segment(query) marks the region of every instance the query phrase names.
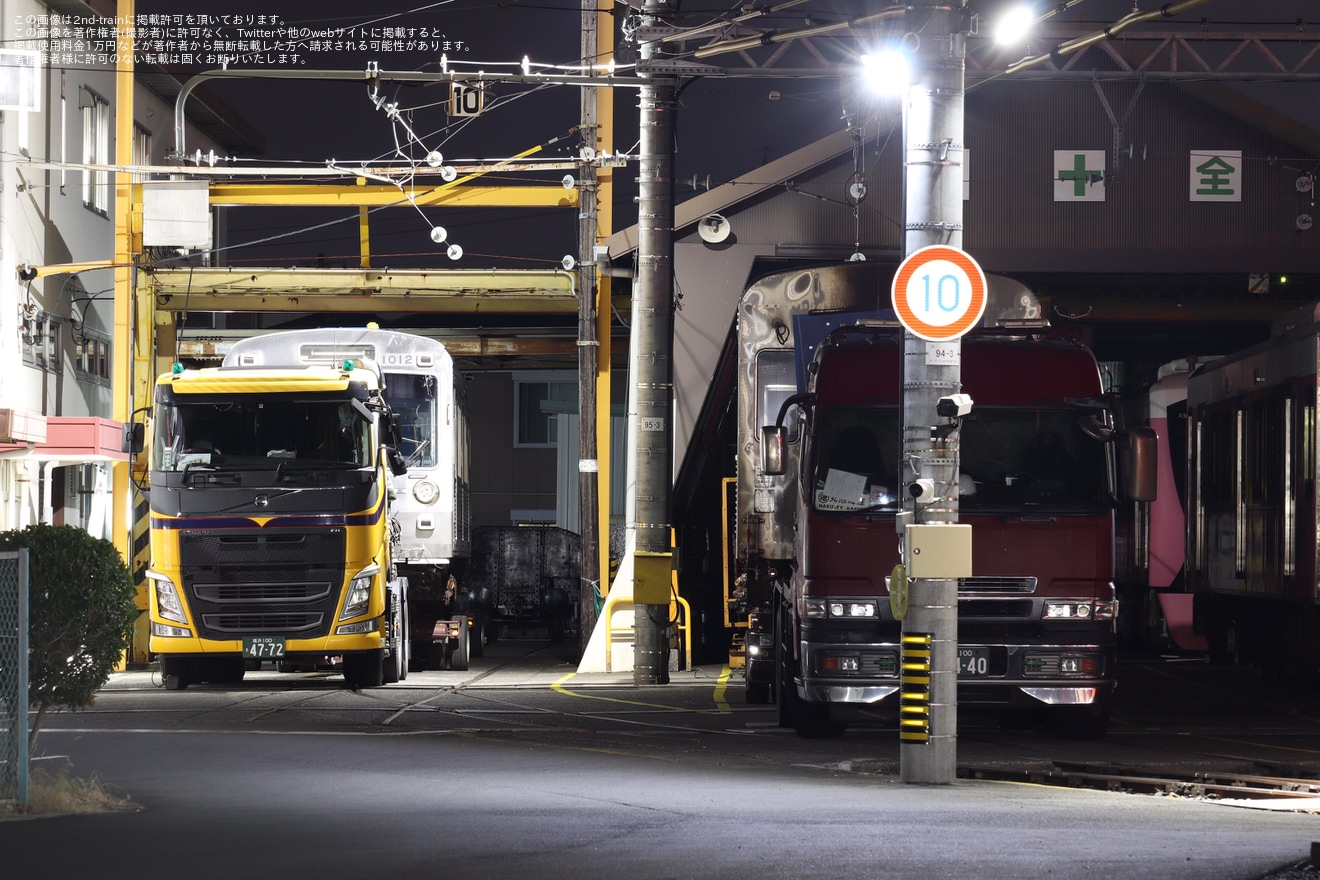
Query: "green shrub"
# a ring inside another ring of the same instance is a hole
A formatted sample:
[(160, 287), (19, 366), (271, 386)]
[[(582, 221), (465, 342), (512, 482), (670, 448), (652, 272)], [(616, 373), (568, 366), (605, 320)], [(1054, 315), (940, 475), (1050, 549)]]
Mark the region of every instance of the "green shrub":
[(134, 584), (129, 570), (115, 545), (75, 527), (38, 524), (23, 529), (0, 532), (0, 551), (29, 550), (29, 695), (33, 714), (30, 741), (34, 741), (44, 715), (52, 708), (78, 709), (91, 705), (96, 691), (104, 685), (130, 643), (136, 611)]

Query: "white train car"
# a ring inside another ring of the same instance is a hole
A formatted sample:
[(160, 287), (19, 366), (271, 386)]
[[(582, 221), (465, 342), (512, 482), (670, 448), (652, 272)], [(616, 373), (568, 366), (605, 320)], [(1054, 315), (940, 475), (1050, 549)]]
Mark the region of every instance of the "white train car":
[[(452, 358), (440, 342), (420, 335), (372, 327), (360, 328), (323, 328), (274, 332), (236, 341), (224, 358), (223, 366), (247, 366), (300, 364), (336, 366), (348, 360), (374, 368), (383, 376), (386, 401), (399, 419), (402, 439), (399, 448), (408, 472), (392, 477), (391, 515), (396, 536), (395, 559), (401, 575), (408, 577), (414, 669), (427, 665), (466, 668), (469, 653), (480, 657), (487, 627), (488, 602), (467, 592), (462, 583), (464, 569), (472, 548), (470, 492), (470, 432), (461, 378), (455, 374)], [(429, 643), (435, 622), (452, 616), (462, 611), (467, 623), (462, 638), (436, 642), (437, 650), (428, 654), (418, 648)]]

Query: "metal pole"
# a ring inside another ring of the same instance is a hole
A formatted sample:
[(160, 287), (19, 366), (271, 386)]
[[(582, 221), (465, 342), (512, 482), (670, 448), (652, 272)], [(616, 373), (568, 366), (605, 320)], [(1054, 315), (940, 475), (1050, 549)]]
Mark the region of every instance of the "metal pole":
[[(668, 562), (670, 550), (669, 500), (672, 481), (672, 394), (671, 375), (673, 274), (672, 119), (675, 103), (673, 78), (650, 75), (639, 93), (640, 128), (638, 224), (638, 270), (632, 317), (632, 343), (635, 353), (634, 397), (637, 407), (632, 442), (636, 458), (635, 526), (636, 532), (635, 576), (634, 683), (639, 685), (668, 683)], [(667, 8), (661, 1), (647, 0), (642, 11), (642, 26), (659, 24), (658, 15)], [(647, 60), (658, 52), (657, 42), (642, 42), (640, 56)]]
[[(961, 248), (965, 38), (962, 32), (964, 1), (915, 0), (909, 7), (907, 44), (914, 47), (911, 84), (905, 99), (905, 255), (935, 243)], [(904, 639), (930, 637), (929, 738), (923, 742), (900, 742), (900, 780), (906, 783), (949, 784), (956, 778), (957, 689), (956, 684), (957, 613), (957, 579), (913, 579), (903, 630)], [(938, 398), (960, 392), (960, 342), (940, 343), (945, 350), (956, 346), (956, 356), (928, 364), (927, 341), (905, 332), (903, 366), (903, 466), (907, 484), (926, 478), (934, 481), (937, 502), (918, 506), (916, 517), (922, 523), (956, 523), (958, 516), (957, 480), (958, 434), (938, 440), (933, 436)]]
[[(598, 491), (597, 408), (596, 385), (599, 343), (596, 333), (597, 324), (596, 303), (598, 277), (594, 251), (597, 238), (597, 207), (598, 193), (595, 164), (585, 163), (580, 172), (578, 331), (579, 503), (581, 545), (580, 572), (579, 633), (580, 651), (584, 651), (596, 621), (594, 589), (599, 579)], [(580, 118), (583, 145), (595, 151), (597, 140), (597, 89), (585, 88), (580, 91)], [(584, 63), (590, 64), (597, 51), (597, 0), (581, 0), (582, 31), (580, 47)]]

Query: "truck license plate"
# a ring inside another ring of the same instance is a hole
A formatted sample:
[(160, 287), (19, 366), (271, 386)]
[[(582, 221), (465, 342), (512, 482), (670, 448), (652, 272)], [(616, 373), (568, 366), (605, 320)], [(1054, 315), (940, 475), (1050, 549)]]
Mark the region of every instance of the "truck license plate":
[(285, 654), (285, 641), (284, 637), (268, 636), (262, 637), (244, 637), (243, 642), (243, 654), (244, 658), (267, 659), (276, 659), (283, 658)]
[(959, 647), (957, 652), (958, 676), (962, 678), (973, 678), (984, 677), (989, 674), (989, 649), (985, 647)]

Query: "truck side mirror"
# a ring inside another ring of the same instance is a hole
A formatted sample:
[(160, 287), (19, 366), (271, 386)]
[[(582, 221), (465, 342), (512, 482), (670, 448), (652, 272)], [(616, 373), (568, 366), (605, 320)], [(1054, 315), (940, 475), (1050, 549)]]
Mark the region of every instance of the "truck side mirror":
[(778, 476), (784, 473), (783, 451), (786, 438), (786, 429), (781, 425), (768, 425), (761, 428), (760, 447), (760, 464), (762, 472), (767, 475)]
[(1140, 426), (1116, 433), (1115, 439), (1118, 462), (1121, 499), (1128, 501), (1148, 502), (1155, 500), (1157, 495), (1157, 436), (1155, 430), (1147, 426)]
[(408, 473), (408, 468), (407, 463), (399, 451), (394, 446), (388, 446), (386, 450), (387, 464), (392, 475), (398, 476)]
[(144, 446), (144, 424), (131, 422), (122, 425), (121, 448), (122, 453), (134, 455), (141, 453)]

